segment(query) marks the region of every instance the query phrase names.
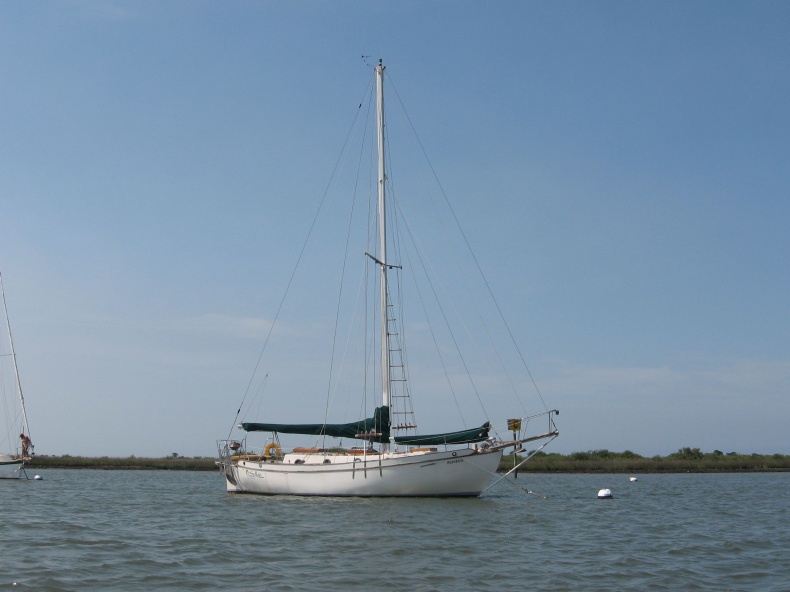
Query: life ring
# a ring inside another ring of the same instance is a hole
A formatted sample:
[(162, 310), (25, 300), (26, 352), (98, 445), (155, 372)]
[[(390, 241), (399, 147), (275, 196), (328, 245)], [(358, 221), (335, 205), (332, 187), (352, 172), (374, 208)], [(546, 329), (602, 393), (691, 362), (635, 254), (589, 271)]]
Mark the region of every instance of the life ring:
[(272, 443), (267, 444), (264, 450), (264, 456), (272, 458), (279, 457), (283, 454), (282, 453), (280, 445), (275, 442), (270, 442)]

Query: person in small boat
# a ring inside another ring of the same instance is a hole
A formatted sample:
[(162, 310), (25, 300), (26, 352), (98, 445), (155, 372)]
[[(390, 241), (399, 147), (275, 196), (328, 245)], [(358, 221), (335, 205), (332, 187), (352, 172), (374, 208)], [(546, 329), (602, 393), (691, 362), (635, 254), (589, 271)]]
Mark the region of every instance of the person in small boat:
[(22, 457), (29, 457), (32, 449), (32, 442), (30, 438), (23, 433), (21, 433), (19, 437), (22, 443)]

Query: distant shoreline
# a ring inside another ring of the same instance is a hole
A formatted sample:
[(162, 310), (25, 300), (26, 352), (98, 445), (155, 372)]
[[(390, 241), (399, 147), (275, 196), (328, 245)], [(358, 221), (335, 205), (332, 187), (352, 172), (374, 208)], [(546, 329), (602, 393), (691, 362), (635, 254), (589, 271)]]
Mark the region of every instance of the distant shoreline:
[(37, 455), (26, 464), (26, 468), (33, 469), (77, 469), (112, 470), (160, 470), (183, 471), (217, 471), (216, 458), (210, 457), (170, 457), (156, 458), (131, 456), (127, 457), (87, 457), (66, 455), (60, 456), (47, 456)]
[[(602, 450), (572, 453), (567, 455), (538, 453), (518, 469), (519, 473), (685, 473), (781, 472), (790, 471), (790, 455), (773, 454), (768, 455), (713, 452), (704, 454), (697, 449), (685, 448), (668, 456), (643, 457), (629, 451), (618, 453)], [(66, 455), (58, 456), (35, 456), (25, 467), (32, 469), (146, 470), (197, 471), (219, 471), (215, 457), (175, 457), (151, 458), (131, 456), (127, 457), (86, 457)], [(503, 458), (499, 468), (500, 473), (509, 470), (524, 457), (510, 455)]]

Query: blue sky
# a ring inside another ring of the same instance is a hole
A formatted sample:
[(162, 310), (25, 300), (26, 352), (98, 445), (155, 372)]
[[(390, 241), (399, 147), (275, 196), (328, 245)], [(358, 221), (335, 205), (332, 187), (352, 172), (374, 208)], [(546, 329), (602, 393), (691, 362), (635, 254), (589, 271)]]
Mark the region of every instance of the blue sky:
[[(41, 454), (211, 455), (215, 439), (227, 434), (304, 235), (371, 73), (359, 56), (382, 57), (499, 300), (548, 407), (559, 408), (561, 436), (551, 450), (629, 449), (644, 455), (668, 454), (686, 445), (711, 450), (790, 454), (790, 298), (790, 174), (790, 5), (783, 2), (231, 2), (75, 1), (0, 4), (0, 259), (34, 440)], [(275, 421), (285, 418), (290, 391), (265, 402)]]

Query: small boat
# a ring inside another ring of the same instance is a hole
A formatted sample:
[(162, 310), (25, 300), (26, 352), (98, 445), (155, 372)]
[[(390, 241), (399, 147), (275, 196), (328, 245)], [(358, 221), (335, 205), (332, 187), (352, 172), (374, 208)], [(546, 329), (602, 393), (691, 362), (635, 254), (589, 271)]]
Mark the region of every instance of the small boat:
[(3, 285), (2, 274), (0, 274), (0, 294), (2, 298), (5, 323), (0, 330), (3, 338), (0, 353), (0, 385), (3, 407), (0, 413), (4, 415), (4, 431), (0, 445), (0, 478), (11, 479), (27, 478), (24, 465), (33, 457), (33, 448), (20, 378), (16, 358)]
[[(488, 420), (470, 427), (450, 432), (422, 434), (418, 432), (414, 412), (404, 402), (410, 398), (398, 315), (393, 311), (401, 300), (392, 296), (393, 289), (401, 296), (400, 285), (394, 286), (389, 274), (398, 274), (404, 266), (393, 258), (388, 237), (390, 215), (395, 208), (387, 209), (389, 171), (385, 172), (384, 65), (380, 62), (374, 67), (375, 101), (376, 158), (375, 183), (371, 183), (371, 210), (377, 213), (369, 217), (368, 224), (377, 230), (367, 235), (374, 237), (364, 254), (372, 271), (367, 274), (376, 284), (369, 290), (373, 320), (364, 325), (375, 337), (360, 341), (367, 344), (366, 366), (377, 366), (363, 385), (371, 392), (376, 389), (379, 404), (355, 421), (338, 423), (323, 422), (298, 424), (267, 421), (243, 421), (236, 426), (244, 431), (244, 437), (218, 440), (218, 466), (224, 476), (227, 492), (277, 495), (391, 497), (476, 497), (484, 491), (497, 473), (504, 451), (513, 449), (514, 465), (512, 472), (559, 434), (554, 419), (559, 411), (549, 409), (535, 414), (503, 420), (501, 432)], [(286, 452), (281, 441), (282, 435), (300, 435), (312, 438), (307, 446), (297, 446)], [(542, 445), (522, 459), (515, 454), (523, 451), (522, 444), (542, 440)], [(326, 445), (329, 438), (356, 442), (354, 446)], [(261, 433), (266, 435), (258, 451), (249, 438)], [(289, 397), (297, 409), (306, 409), (305, 404)]]

